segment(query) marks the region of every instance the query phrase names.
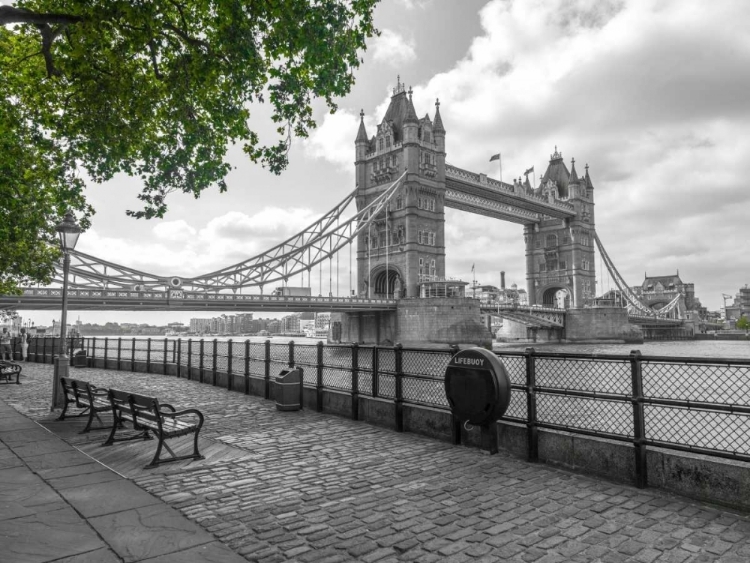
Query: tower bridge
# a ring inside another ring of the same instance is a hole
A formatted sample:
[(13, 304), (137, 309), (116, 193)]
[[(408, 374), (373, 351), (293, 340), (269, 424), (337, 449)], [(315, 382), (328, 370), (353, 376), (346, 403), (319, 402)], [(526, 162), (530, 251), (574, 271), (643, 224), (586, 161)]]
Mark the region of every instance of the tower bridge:
[[(411, 96), (399, 79), (386, 112), (371, 136), (364, 125), (364, 111), (354, 140), (356, 188), (317, 221), (275, 247), (239, 263), (196, 277), (154, 275), (78, 252), (72, 252), (69, 309), (293, 311), (331, 311), (338, 315), (344, 339), (361, 342), (426, 340), (434, 342), (487, 342), (489, 333), (479, 321), (480, 313), (495, 314), (521, 325), (564, 332), (567, 338), (604, 336), (614, 338), (628, 332), (628, 315), (623, 307), (595, 308), (595, 244), (627, 303), (631, 314), (656, 324), (675, 308), (671, 303), (655, 312), (627, 287), (595, 234), (594, 187), (587, 164), (583, 176), (577, 173), (574, 159), (568, 168), (556, 146), (538, 187), (518, 178), (511, 184), (446, 163), (446, 132), (437, 100), (433, 116), (418, 117)], [(445, 207), (522, 225), (525, 248), (528, 307), (496, 306), (483, 309), (477, 301), (465, 297), (461, 283), (446, 284)], [(62, 294), (59, 288), (26, 288), (21, 296), (0, 296), (0, 307), (26, 309), (58, 308)], [(264, 288), (287, 285), (298, 277), (308, 287), (316, 276), (324, 294), (323, 267), (329, 275), (328, 297), (264, 295)], [(340, 259), (350, 264), (347, 275), (357, 274), (343, 297), (339, 295)], [(347, 219), (344, 211), (354, 202), (357, 212)], [(59, 271), (54, 282), (62, 284)]]

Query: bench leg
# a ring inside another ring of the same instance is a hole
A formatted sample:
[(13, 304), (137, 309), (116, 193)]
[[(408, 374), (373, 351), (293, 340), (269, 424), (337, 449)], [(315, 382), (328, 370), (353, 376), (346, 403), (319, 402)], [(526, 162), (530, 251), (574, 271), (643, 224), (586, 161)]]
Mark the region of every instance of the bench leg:
[(61, 421), (65, 420), (66, 413), (68, 408), (68, 406), (72, 401), (68, 400), (67, 396), (66, 398), (65, 396), (65, 402), (63, 408), (63, 409), (60, 415), (56, 420)]
[[(144, 467), (147, 468), (152, 468), (157, 466), (161, 463), (160, 456), (161, 451), (164, 444), (164, 439), (160, 436), (156, 451), (154, 456), (152, 460), (149, 464)], [(174, 460), (174, 455), (172, 452), (172, 457)]]

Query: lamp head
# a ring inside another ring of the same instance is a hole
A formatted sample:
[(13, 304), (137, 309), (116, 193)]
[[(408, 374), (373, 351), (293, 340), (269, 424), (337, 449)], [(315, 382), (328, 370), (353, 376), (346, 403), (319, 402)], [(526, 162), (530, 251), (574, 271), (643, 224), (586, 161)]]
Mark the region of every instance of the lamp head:
[(71, 210), (68, 210), (65, 215), (61, 223), (58, 224), (55, 229), (59, 233), (61, 247), (64, 253), (73, 250), (74, 250), (79, 236), (81, 232), (81, 227), (77, 224), (74, 216)]

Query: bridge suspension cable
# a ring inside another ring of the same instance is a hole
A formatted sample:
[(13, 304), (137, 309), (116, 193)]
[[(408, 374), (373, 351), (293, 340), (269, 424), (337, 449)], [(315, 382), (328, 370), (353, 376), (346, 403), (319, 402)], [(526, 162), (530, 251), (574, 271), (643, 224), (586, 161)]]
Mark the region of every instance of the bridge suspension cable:
[(662, 316), (661, 311), (657, 313), (640, 300), (632, 291), (622, 277), (604, 248), (602, 243), (595, 231), (593, 236), (600, 254), (600, 256), (617, 287), (628, 302), (628, 306), (629, 312), (650, 316)]
[[(363, 230), (368, 229), (372, 223), (381, 220), (389, 204), (404, 183), (405, 172), (370, 202), (350, 218), (344, 220), (344, 212), (355, 198), (356, 190), (349, 194), (337, 205), (312, 224), (283, 242), (266, 251), (240, 263), (206, 274), (193, 277), (159, 276), (119, 265), (77, 251), (71, 252), (70, 287), (76, 289), (124, 288), (144, 290), (179, 289), (216, 292), (223, 290), (237, 291), (242, 288), (262, 287), (267, 284), (286, 280), (307, 270), (309, 279), (311, 268), (324, 262), (353, 241)], [(61, 272), (57, 271), (54, 281), (61, 284)], [(329, 280), (329, 291), (333, 287)]]

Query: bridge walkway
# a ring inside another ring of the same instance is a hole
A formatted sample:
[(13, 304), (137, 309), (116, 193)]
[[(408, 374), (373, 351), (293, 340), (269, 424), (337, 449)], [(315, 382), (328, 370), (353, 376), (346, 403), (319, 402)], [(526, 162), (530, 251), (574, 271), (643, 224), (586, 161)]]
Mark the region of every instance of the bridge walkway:
[[(204, 461), (184, 462), (153, 471), (136, 471), (134, 460), (143, 465), (150, 459), (149, 449), (134, 443), (99, 449), (81, 446), (91, 456), (108, 454), (107, 463), (113, 470), (129, 475), (135, 485), (176, 509), (248, 561), (344, 561), (381, 562), (412, 561), (605, 562), (655, 561), (736, 563), (750, 559), (750, 516), (687, 500), (652, 489), (642, 490), (571, 473), (541, 464), (530, 464), (506, 455), (486, 456), (479, 451), (313, 411), (278, 412), (273, 402), (174, 377), (83, 368), (72, 371), (76, 377), (101, 384), (158, 396), (180, 408), (197, 404), (206, 416), (205, 441), (215, 445), (215, 455)], [(51, 365), (26, 364), (21, 385), (0, 386), (0, 398), (34, 420), (49, 421)], [(60, 424), (48, 426), (59, 433)], [(81, 444), (67, 434), (71, 443)]]

